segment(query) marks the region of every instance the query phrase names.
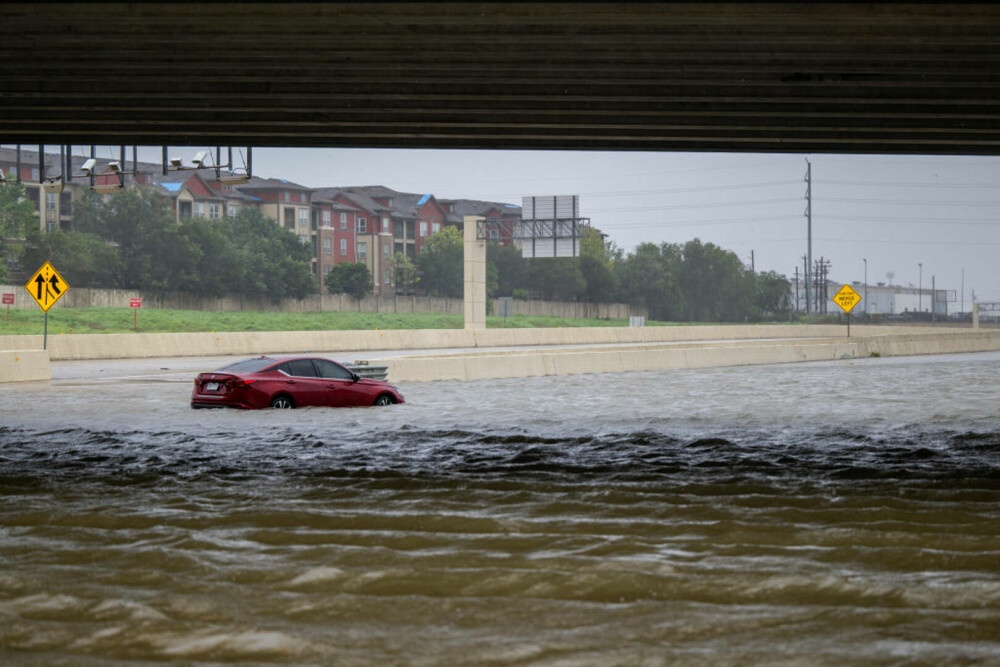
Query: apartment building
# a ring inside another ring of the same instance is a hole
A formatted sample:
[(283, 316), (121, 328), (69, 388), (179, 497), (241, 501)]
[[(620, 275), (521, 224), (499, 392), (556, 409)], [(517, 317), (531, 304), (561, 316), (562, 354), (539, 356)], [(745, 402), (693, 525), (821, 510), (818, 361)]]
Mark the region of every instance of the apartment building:
[(313, 207), (312, 214), (318, 226), (318, 237), (320, 277), (320, 292), (326, 292), (326, 277), (334, 265), (344, 262), (354, 263), (357, 259), (356, 251), (357, 247), (357, 218), (367, 215), (354, 205), (337, 200), (342, 191), (336, 188), (322, 188), (313, 191), (312, 200)]
[[(424, 242), (447, 225), (462, 228), (465, 215), (473, 215), (499, 220), (504, 224), (491, 230), (496, 240), (510, 244), (514, 226), (520, 215), (520, 206), (469, 199), (438, 200), (433, 194), (400, 192), (384, 186), (329, 187), (314, 189), (280, 178), (253, 178), (245, 184), (227, 185), (214, 179), (214, 170), (174, 170), (164, 174), (162, 163), (127, 163), (125, 183), (150, 187), (165, 199), (177, 222), (197, 216), (209, 220), (236, 216), (243, 208), (252, 206), (298, 236), (301, 242), (310, 246), (312, 252), (311, 269), (322, 291), (326, 291), (325, 278), (334, 265), (343, 262), (365, 263), (373, 277), (373, 294), (394, 294), (393, 259), (397, 252), (415, 260)], [(17, 151), (0, 147), (0, 168), (9, 179), (20, 177), (30, 200), (38, 207), (40, 229), (71, 231), (74, 205), (92, 183), (79, 172), (87, 156), (72, 156), (73, 178), (67, 179), (59, 193), (45, 193), (41, 184), (44, 179), (61, 179), (62, 166), (59, 154), (45, 153), (45, 174), (40, 173), (39, 153), (21, 149), (19, 172)], [(110, 172), (108, 165), (117, 157), (96, 158), (94, 185), (118, 183), (118, 176)]]

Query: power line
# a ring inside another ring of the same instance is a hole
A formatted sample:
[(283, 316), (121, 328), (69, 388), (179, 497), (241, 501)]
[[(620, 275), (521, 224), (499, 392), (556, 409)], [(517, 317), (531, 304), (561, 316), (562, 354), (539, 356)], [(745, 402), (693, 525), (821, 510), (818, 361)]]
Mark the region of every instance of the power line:
[(1000, 220), (987, 220), (983, 219), (967, 220), (957, 220), (946, 218), (922, 218), (900, 217), (878, 216), (849, 216), (827, 215), (824, 214), (817, 217), (827, 220), (870, 221), (896, 222), (914, 224), (968, 225), (1000, 225)]
[(768, 222), (784, 220), (800, 220), (802, 215), (795, 215), (793, 216), (771, 216), (752, 218), (738, 218), (692, 221), (668, 222), (618, 223), (601, 224), (602, 229), (612, 230), (622, 228), (672, 227), (706, 226), (726, 224), (732, 224), (748, 222)]
[(820, 198), (814, 198), (814, 201), (829, 202), (842, 202), (855, 203), (878, 204), (906, 205), (923, 206), (952, 205), (967, 206), (1000, 206), (1000, 202), (975, 202), (950, 200), (928, 201), (877, 199), (849, 198), (824, 197)]
[(591, 192), (583, 193), (587, 197), (596, 197), (630, 195), (649, 195), (686, 193), (740, 189), (760, 187), (768, 187), (786, 185), (800, 185), (800, 181), (775, 181), (769, 182), (692, 187), (688, 188), (677, 188), (661, 190), (646, 190)]
[(954, 184), (932, 183), (904, 182), (890, 183), (866, 181), (828, 180), (823, 180), (822, 185), (844, 185), (874, 187), (906, 187), (929, 188), (964, 189), (996, 189), (1000, 184), (996, 183), (990, 183), (972, 184), (968, 183)]
[(653, 211), (686, 209), (697, 208), (707, 208), (756, 205), (780, 203), (801, 202), (801, 198), (798, 197), (794, 198), (786, 198), (766, 200), (690, 204), (665, 206), (621, 207), (601, 209), (588, 209), (587, 214), (598, 213), (644, 211), (655, 210)]

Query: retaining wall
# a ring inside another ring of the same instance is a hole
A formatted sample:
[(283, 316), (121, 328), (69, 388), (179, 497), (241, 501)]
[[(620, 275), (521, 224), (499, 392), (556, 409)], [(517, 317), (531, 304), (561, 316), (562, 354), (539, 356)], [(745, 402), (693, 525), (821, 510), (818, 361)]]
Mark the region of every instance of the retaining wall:
[[(369, 296), (359, 300), (343, 294), (315, 294), (302, 299), (284, 299), (276, 303), (264, 296), (230, 295), (222, 297), (202, 297), (181, 293), (156, 294), (135, 290), (73, 287), (55, 304), (54, 308), (129, 308), (130, 299), (141, 298), (143, 308), (213, 311), (221, 312), (244, 311), (304, 313), (309, 312), (425, 313), (463, 314), (464, 310), (464, 299), (407, 296)], [(626, 319), (631, 315), (647, 315), (647, 309), (620, 303), (600, 304), (565, 302), (514, 300), (512, 304), (514, 314), (597, 319)], [(22, 286), (0, 285), (0, 293), (15, 293), (16, 302), (11, 309), (37, 309), (36, 305)], [(495, 300), (493, 312), (497, 312)]]

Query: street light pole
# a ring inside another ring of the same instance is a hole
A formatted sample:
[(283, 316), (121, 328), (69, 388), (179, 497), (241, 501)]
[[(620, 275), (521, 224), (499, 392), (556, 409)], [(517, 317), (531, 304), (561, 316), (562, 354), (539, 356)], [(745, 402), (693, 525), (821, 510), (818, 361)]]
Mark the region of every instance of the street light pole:
[(867, 259), (863, 257), (864, 267), (864, 314), (867, 315), (867, 305), (868, 301), (867, 286)]

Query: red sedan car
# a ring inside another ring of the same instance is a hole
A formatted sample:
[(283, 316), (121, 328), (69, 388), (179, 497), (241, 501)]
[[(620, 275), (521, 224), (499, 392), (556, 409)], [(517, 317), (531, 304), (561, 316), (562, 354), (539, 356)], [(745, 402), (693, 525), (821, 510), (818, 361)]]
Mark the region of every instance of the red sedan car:
[(201, 373), (195, 378), (191, 401), (191, 408), (228, 407), (250, 409), (267, 408), (291, 408), (313, 406), (342, 407), (388, 405), (405, 402), (398, 388), (384, 381), (362, 378), (348, 368), (327, 359), (308, 357), (284, 358), (260, 357), (236, 362), (209, 373)]

